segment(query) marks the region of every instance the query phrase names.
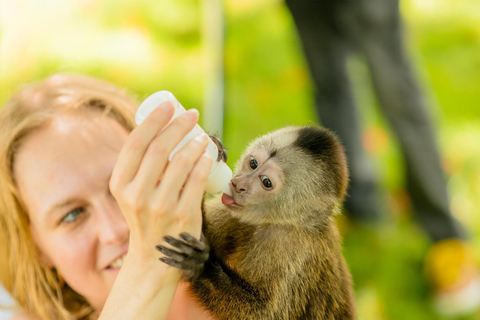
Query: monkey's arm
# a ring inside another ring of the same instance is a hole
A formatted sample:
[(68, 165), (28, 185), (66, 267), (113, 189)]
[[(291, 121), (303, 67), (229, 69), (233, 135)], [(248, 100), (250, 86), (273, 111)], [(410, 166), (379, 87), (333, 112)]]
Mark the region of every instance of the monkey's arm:
[(215, 316), (221, 319), (289, 319), (289, 305), (293, 302), (291, 298), (285, 300), (280, 292), (288, 292), (290, 288), (286, 284), (286, 278), (278, 274), (278, 268), (274, 280), (268, 277), (260, 277), (253, 281), (249, 281), (235, 270), (230, 267), (211, 250), (205, 240), (200, 241), (187, 234), (182, 234), (179, 239), (168, 237), (163, 238), (176, 249), (174, 250), (161, 246), (157, 246), (166, 256), (160, 260), (182, 270), (184, 279), (192, 283), (192, 288), (197, 296)]

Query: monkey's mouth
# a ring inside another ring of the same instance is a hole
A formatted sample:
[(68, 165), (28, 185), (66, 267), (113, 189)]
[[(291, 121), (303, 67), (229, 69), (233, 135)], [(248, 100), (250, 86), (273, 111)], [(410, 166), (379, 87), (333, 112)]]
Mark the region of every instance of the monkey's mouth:
[(225, 192), (222, 196), (222, 203), (227, 206), (238, 206), (238, 205), (235, 201), (233, 197), (228, 195)]

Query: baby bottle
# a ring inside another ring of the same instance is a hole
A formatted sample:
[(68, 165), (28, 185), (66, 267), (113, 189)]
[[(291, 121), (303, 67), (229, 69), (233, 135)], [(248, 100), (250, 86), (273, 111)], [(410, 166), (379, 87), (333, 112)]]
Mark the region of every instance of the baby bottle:
[[(217, 161), (218, 151), (217, 145), (210, 139), (207, 150), (211, 155), (214, 160), (209, 175), (205, 191), (210, 194), (214, 194), (221, 191), (231, 196), (231, 191), (229, 185), (229, 183), (232, 178), (232, 171), (223, 160)], [(167, 91), (158, 91), (145, 99), (139, 107), (135, 116), (135, 120), (138, 125), (144, 121), (150, 113), (162, 103), (169, 100), (175, 108), (175, 112), (169, 123), (175, 118), (186, 111), (171, 92)], [(169, 160), (171, 160), (174, 154), (188, 142), (192, 138), (204, 132), (202, 128), (197, 124), (172, 151), (169, 156)]]

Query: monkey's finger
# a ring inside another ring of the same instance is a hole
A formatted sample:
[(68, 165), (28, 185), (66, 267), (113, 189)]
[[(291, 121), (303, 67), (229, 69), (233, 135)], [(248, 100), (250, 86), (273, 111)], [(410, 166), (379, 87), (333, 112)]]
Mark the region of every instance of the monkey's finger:
[(189, 246), (198, 251), (204, 251), (206, 247), (205, 243), (201, 242), (203, 241), (198, 240), (192, 236), (188, 233), (186, 232), (184, 232), (179, 235)]
[(208, 135), (215, 144), (217, 146), (218, 154), (216, 161), (218, 162), (225, 158), (226, 161), (226, 155), (225, 150), (220, 139), (215, 136), (211, 135)]
[(162, 238), (164, 240), (171, 245), (187, 255), (191, 255), (194, 253), (194, 249), (190, 246), (184, 242), (176, 239), (170, 236), (166, 236)]
[(179, 269), (183, 269), (182, 265), (183, 264), (172, 259), (165, 257), (160, 257), (159, 260), (171, 266), (175, 267)]
[(167, 256), (179, 262), (183, 262), (186, 258), (186, 255), (182, 253), (175, 250), (170, 249), (160, 245), (157, 245), (155, 248)]
[(225, 147), (222, 152), (223, 154), (223, 160), (226, 164), (228, 158), (227, 156), (227, 152)]

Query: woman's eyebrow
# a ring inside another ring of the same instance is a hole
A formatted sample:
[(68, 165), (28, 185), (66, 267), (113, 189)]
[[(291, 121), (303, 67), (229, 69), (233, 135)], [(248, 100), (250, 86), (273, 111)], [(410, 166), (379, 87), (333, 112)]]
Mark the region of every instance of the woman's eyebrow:
[[(46, 215), (44, 216), (49, 216), (53, 214), (55, 210), (65, 207), (69, 206), (78, 201), (78, 198), (73, 196), (72, 196), (53, 205), (46, 211)], [(108, 175), (106, 181), (108, 190), (110, 193), (109, 182), (113, 173), (113, 169), (112, 172)]]
[(68, 206), (77, 201), (77, 199), (73, 197), (69, 198), (67, 198), (67, 199), (57, 203), (52, 206), (47, 210), (47, 214), (46, 215), (47, 217), (53, 214), (55, 210)]

